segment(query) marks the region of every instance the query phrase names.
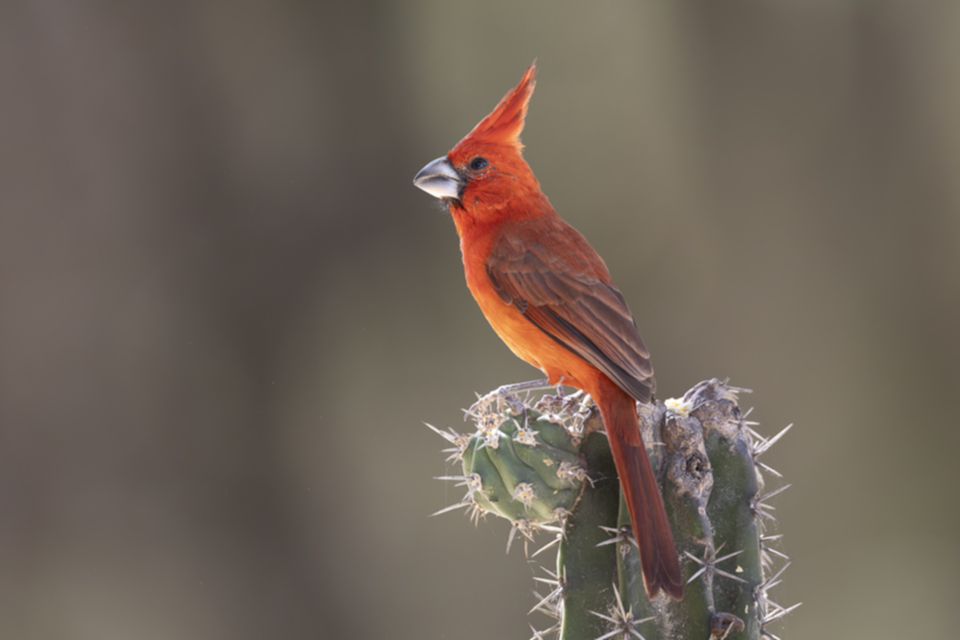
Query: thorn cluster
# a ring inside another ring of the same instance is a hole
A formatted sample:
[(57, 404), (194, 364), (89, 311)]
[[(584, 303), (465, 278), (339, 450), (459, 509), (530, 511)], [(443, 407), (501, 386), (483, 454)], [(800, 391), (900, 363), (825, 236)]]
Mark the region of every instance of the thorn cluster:
[(429, 428), (455, 446), (442, 450), (443, 453), (449, 454), (446, 460), (451, 463), (462, 461), (464, 453), (469, 443), (469, 438), (452, 430), (444, 431), (428, 423), (423, 423)]
[(555, 395), (543, 395), (533, 408), (541, 414), (540, 419), (563, 425), (572, 436), (579, 437), (583, 435), (585, 421), (590, 417), (593, 410), (593, 405), (589, 395), (580, 390), (568, 395), (564, 391), (563, 386), (557, 386)]
[(530, 627), (534, 634), (530, 640), (543, 640), (545, 635), (553, 633), (559, 633), (563, 616), (563, 608), (565, 581), (555, 573), (540, 565), (540, 569), (549, 577), (534, 576), (534, 582), (546, 585), (550, 591), (544, 596), (535, 589), (532, 592), (537, 602), (528, 612), (528, 616), (536, 611), (545, 614), (556, 621), (547, 629), (537, 630), (531, 623)]
[(705, 549), (703, 558), (698, 558), (690, 553), (685, 551), (686, 556), (701, 567), (687, 580), (687, 585), (702, 575), (708, 585), (712, 585), (714, 576), (719, 575), (733, 580), (739, 582), (744, 583), (747, 581), (739, 577), (716, 567), (717, 563), (722, 562), (743, 553), (742, 549), (718, 558), (715, 556), (719, 552), (719, 548), (711, 552)]
[(613, 627), (612, 631), (600, 636), (594, 640), (606, 640), (619, 635), (624, 640), (628, 640), (631, 635), (642, 640), (646, 640), (637, 630), (637, 626), (655, 619), (656, 615), (637, 620), (633, 617), (632, 606), (629, 610), (625, 608), (617, 585), (613, 584), (613, 591), (616, 597), (616, 601), (607, 614), (591, 611), (592, 614), (609, 622)]
[[(765, 579), (753, 589), (753, 597), (759, 612), (761, 635), (774, 640), (781, 640), (767, 628), (768, 624), (796, 610), (803, 603), (798, 603), (785, 608), (771, 599), (768, 591), (782, 582), (781, 577), (792, 561), (785, 553), (772, 547), (770, 543), (782, 541), (783, 534), (765, 534), (768, 524), (777, 522), (772, 512), (776, 509), (767, 502), (793, 485), (786, 484), (776, 489), (751, 499), (750, 508), (760, 531), (761, 562), (764, 570)], [(759, 423), (745, 420), (752, 411), (752, 408), (744, 414), (742, 423), (745, 430), (750, 435), (751, 451), (755, 466), (781, 479), (782, 474), (758, 459), (783, 437), (794, 425), (789, 424), (775, 435), (767, 439), (754, 429)], [(783, 561), (783, 565), (771, 575), (777, 560)]]

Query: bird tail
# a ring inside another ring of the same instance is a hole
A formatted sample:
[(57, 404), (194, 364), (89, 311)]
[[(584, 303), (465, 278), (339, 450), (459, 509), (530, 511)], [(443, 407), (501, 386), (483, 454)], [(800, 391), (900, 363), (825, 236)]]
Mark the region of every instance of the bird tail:
[(647, 595), (652, 599), (662, 589), (674, 599), (681, 600), (683, 593), (679, 563), (671, 530), (660, 492), (641, 438), (635, 400), (609, 380), (602, 380), (600, 394), (592, 394), (600, 410), (628, 508), (639, 550), (644, 584)]

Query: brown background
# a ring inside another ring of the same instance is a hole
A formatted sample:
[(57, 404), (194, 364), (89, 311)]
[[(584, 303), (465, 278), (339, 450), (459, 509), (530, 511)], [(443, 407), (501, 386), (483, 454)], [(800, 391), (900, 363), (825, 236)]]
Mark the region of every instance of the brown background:
[(786, 551), (796, 559), (776, 593), (783, 604), (806, 603), (776, 631), (785, 638), (955, 638), (959, 579), (956, 410), (960, 370), (960, 4), (952, 2), (800, 1), (523, 3), (219, 1), (115, 2), (36, 0), (0, 5), (0, 637), (33, 639), (526, 638), (531, 570), (518, 550), (504, 556), (507, 525), (489, 520), (476, 529), (461, 515), (427, 518), (461, 493), (430, 478), (445, 473), (440, 440), (421, 424), (456, 425), (475, 392), (536, 375), (498, 342), (465, 290), (453, 225), (431, 198), (410, 185), (416, 170), (451, 147), (513, 86), (534, 56), (542, 68), (524, 136), (528, 158), (553, 203), (604, 255), (652, 350), (662, 398), (679, 394), (702, 378), (725, 377), (757, 391), (744, 399), (767, 434), (797, 424), (767, 459), (796, 485), (776, 500)]

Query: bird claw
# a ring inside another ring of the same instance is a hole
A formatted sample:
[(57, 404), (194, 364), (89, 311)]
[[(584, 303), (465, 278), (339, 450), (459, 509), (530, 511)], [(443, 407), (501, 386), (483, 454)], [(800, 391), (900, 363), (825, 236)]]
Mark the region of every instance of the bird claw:
[(487, 413), (495, 402), (499, 411), (501, 402), (506, 402), (514, 412), (521, 413), (524, 408), (524, 403), (509, 389), (510, 385), (504, 385), (491, 392), (479, 397), (478, 400), (467, 409), (465, 413), (465, 420), (469, 417), (477, 417), (483, 413)]
[(532, 391), (552, 387), (546, 379), (503, 385), (479, 398), (465, 413), (465, 420), (469, 417), (478, 417), (482, 414), (488, 412), (490, 405), (496, 402), (499, 411), (502, 402), (506, 402), (515, 413), (521, 414), (526, 410), (526, 405), (516, 394), (523, 391)]

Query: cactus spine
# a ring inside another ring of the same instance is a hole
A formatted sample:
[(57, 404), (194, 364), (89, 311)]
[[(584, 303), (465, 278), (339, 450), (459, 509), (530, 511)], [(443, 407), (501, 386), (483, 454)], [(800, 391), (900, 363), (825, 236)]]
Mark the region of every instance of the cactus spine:
[(769, 545), (780, 536), (765, 536), (766, 523), (774, 520), (766, 501), (790, 485), (765, 493), (760, 468), (778, 477), (775, 471), (757, 460), (788, 428), (769, 440), (756, 433), (737, 407), (738, 389), (712, 379), (696, 385), (679, 400), (639, 406), (641, 427), (653, 468), (657, 472), (686, 582), (683, 601), (676, 602), (662, 594), (651, 601), (645, 595), (629, 518), (598, 413), (582, 394), (547, 396), (532, 404), (511, 396), (489, 395), (471, 409), (478, 431), (469, 435), (434, 429), (452, 443), (451, 459), (462, 462), (464, 475), (443, 477), (468, 487), (464, 500), (437, 513), (464, 507), (474, 516), (492, 512), (513, 522), (508, 547), (519, 532), (528, 544), (538, 532), (552, 533), (554, 539), (534, 555), (558, 543), (557, 572), (537, 581), (550, 587), (533, 608), (557, 619), (552, 628), (534, 632), (534, 640), (556, 630), (561, 640), (601, 640), (634, 637), (656, 640), (724, 638), (758, 640), (763, 636), (778, 640), (767, 626), (800, 606), (782, 607), (771, 600), (767, 591), (778, 582), (790, 560)]

